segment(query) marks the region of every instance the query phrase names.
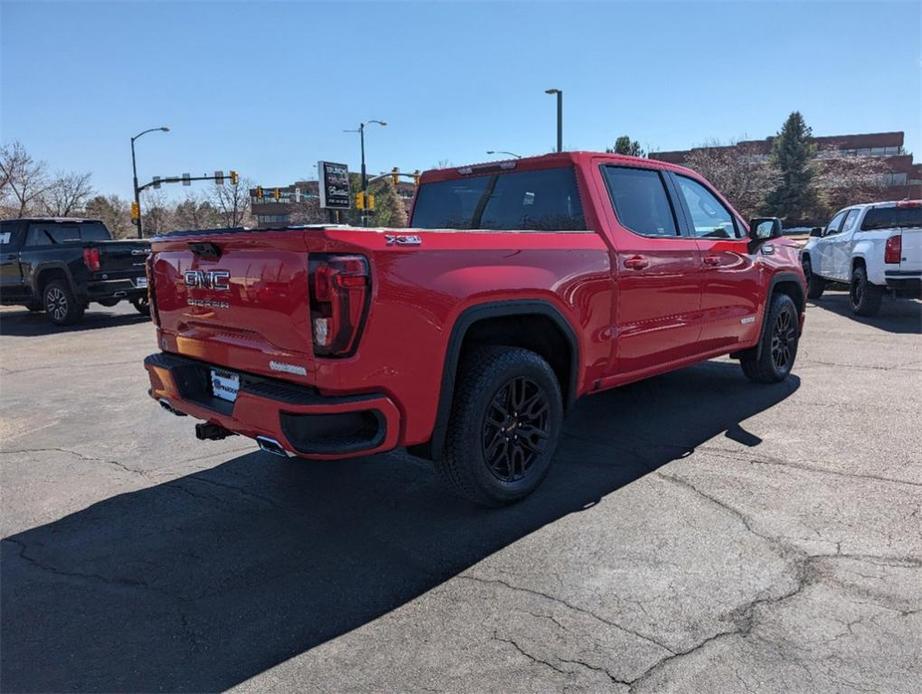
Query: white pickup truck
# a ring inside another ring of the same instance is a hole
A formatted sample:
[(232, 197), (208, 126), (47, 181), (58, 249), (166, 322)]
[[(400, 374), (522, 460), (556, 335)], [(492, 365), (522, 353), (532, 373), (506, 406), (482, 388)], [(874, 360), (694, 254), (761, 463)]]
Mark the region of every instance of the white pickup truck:
[(919, 296), (922, 283), (922, 200), (862, 204), (848, 207), (836, 213), (825, 228), (817, 228), (803, 249), (801, 257), (808, 284), (808, 298), (819, 299), (828, 283), (840, 283), (849, 285), (850, 306), (856, 315), (871, 316), (878, 312), (884, 293), (889, 292), (896, 296)]

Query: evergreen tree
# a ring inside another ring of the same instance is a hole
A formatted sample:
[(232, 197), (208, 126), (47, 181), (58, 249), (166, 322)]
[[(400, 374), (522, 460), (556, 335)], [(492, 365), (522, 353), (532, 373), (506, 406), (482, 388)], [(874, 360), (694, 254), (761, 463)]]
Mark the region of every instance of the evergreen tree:
[(814, 187), (812, 161), (815, 154), (815, 147), (812, 137), (812, 130), (807, 126), (803, 117), (798, 111), (791, 113), (772, 142), (771, 162), (780, 172), (779, 184), (766, 196), (765, 213), (783, 218), (800, 219), (808, 217), (817, 204), (816, 192)]
[(645, 156), (645, 152), (637, 140), (632, 141), (628, 135), (622, 135), (617, 138), (613, 148), (608, 148), (606, 152), (641, 157)]

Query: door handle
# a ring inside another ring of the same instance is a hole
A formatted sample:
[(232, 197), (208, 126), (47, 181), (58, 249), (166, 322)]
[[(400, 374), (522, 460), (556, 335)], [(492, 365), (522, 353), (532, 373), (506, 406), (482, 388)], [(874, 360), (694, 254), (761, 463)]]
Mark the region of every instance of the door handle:
[(623, 264), (625, 268), (630, 269), (639, 270), (645, 268), (649, 265), (649, 261), (645, 257), (638, 255), (637, 255), (624, 259)]
[(705, 265), (713, 266), (717, 266), (720, 264), (720, 260), (719, 256), (713, 255), (704, 256), (703, 261)]

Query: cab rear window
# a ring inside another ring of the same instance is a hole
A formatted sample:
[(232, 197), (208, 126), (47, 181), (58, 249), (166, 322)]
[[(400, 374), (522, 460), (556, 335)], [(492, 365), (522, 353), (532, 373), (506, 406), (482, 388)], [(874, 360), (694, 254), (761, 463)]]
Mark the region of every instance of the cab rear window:
[(576, 183), (573, 167), (560, 167), (549, 169), (466, 177), (453, 180), (428, 183), (421, 186), (415, 204), (411, 226), (418, 228), (441, 229), (532, 230), (585, 230), (586, 225)]
[(904, 229), (916, 227), (922, 227), (922, 207), (873, 207), (867, 212), (861, 225), (861, 231), (872, 231), (876, 229)]
[(916, 207), (876, 207), (868, 210), (862, 223), (861, 229), (865, 231), (894, 228), (917, 228), (922, 227), (922, 206)]

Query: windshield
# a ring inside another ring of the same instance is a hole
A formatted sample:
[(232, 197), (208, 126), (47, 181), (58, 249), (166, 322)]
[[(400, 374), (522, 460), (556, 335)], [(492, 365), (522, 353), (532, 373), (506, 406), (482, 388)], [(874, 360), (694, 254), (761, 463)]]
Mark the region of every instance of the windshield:
[(879, 207), (869, 209), (860, 228), (865, 231), (881, 229), (922, 227), (922, 206), (914, 207)]
[(586, 227), (572, 166), (549, 169), (467, 177), (454, 180), (428, 183), (421, 186), (414, 208), (412, 226), (418, 228), (439, 229), (536, 230), (584, 230)]

